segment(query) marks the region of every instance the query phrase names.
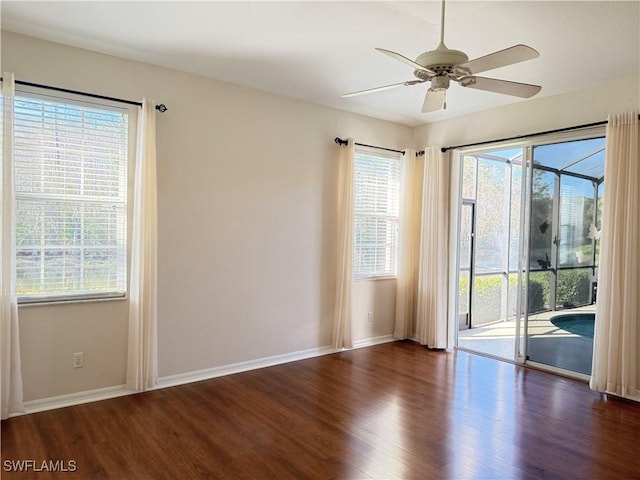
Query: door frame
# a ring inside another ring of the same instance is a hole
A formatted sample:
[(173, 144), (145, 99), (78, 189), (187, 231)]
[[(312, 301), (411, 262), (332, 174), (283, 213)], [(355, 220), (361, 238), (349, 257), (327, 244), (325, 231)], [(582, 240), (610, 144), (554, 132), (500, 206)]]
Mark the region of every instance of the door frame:
[[(476, 221), (476, 201), (467, 199), (461, 202), (460, 217), (460, 222), (462, 218), (462, 212), (465, 207), (471, 207), (469, 258), (469, 266), (468, 270), (469, 276), (468, 290), (467, 294), (468, 298), (468, 311), (465, 326), (462, 330), (472, 329), (473, 325), (472, 313), (473, 311), (473, 290), (475, 267), (475, 243)], [(457, 329), (461, 331), (460, 324), (460, 314), (458, 314), (458, 322)], [(458, 275), (463, 270), (459, 266), (458, 271)], [(460, 248), (458, 243), (458, 249)]]
[[(580, 378), (584, 375), (527, 360), (529, 303), (528, 284), (530, 273), (530, 256), (531, 244), (530, 225), (533, 170), (533, 148), (544, 144), (567, 142), (593, 137), (604, 137), (604, 128), (599, 126), (575, 131), (559, 133), (546, 131), (535, 138), (518, 138), (511, 141), (485, 143), (485, 145), (471, 145), (451, 150), (452, 169), (451, 182), (451, 195), (449, 243), (451, 255), (450, 259), (449, 304), (451, 314), (449, 328), (457, 347), (457, 334), (459, 328), (458, 304), (460, 271), (459, 258), (460, 221), (463, 204), (469, 203), (462, 199), (463, 158), (467, 154), (506, 148), (523, 148), (522, 167), (522, 184), (520, 236), (524, 240), (519, 242), (517, 303), (516, 316), (515, 349), (513, 361), (520, 364), (529, 364), (539, 368), (566, 376)], [(474, 206), (474, 234), (476, 212)], [(596, 203), (599, 191), (596, 187)], [(472, 326), (472, 317), (468, 323)], [(470, 298), (470, 309), (473, 300)], [(472, 294), (470, 282), (470, 295)]]

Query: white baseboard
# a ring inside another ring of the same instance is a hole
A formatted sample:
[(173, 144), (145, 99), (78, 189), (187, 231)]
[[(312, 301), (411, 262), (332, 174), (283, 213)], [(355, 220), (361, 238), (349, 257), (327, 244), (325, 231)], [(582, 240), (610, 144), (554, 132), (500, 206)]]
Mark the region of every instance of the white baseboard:
[[(227, 375), (253, 370), (320, 356), (339, 352), (344, 350), (335, 348), (328, 346), (278, 355), (206, 369), (167, 376), (159, 378), (159, 388), (164, 388), (205, 380)], [(395, 341), (392, 334), (355, 341), (354, 344), (354, 349)]]
[[(253, 360), (206, 369), (167, 376), (159, 378), (159, 386), (154, 389), (171, 387), (233, 374), (277, 365), (339, 352), (344, 350), (329, 346), (325, 346), (284, 354), (271, 356)], [(126, 384), (57, 396), (24, 402), (25, 413), (28, 414), (103, 400), (138, 393), (126, 388)], [(391, 334), (367, 339), (358, 340), (354, 342), (354, 349), (366, 347), (396, 341)]]
[(135, 393), (134, 391), (127, 389), (125, 385), (117, 385), (103, 388), (50, 397), (24, 402), (25, 412), (27, 414), (71, 406), (103, 400), (114, 398)]
[(359, 348), (371, 346), (395, 341), (397, 340), (391, 334), (385, 335), (366, 339), (358, 340), (354, 342), (354, 349)]
[(159, 386), (156, 388), (165, 388), (215, 378), (222, 376), (258, 369), (277, 365), (338, 352), (339, 350), (328, 346), (295, 352), (265, 357), (259, 359), (235, 363), (212, 368), (166, 376), (159, 378)]

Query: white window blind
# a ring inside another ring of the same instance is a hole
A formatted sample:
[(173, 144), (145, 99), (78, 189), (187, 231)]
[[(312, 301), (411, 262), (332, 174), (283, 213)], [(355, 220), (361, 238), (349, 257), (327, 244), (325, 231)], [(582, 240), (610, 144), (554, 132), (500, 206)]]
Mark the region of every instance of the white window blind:
[(127, 110), (32, 97), (20, 96), (15, 98), (14, 149), (17, 223), (16, 228), (17, 292), (21, 301), (31, 301), (123, 295), (126, 290), (126, 280), (128, 115)]
[(400, 154), (362, 147), (358, 147), (355, 152), (354, 179), (354, 274), (356, 278), (397, 276), (397, 268), (399, 195), (401, 160)]

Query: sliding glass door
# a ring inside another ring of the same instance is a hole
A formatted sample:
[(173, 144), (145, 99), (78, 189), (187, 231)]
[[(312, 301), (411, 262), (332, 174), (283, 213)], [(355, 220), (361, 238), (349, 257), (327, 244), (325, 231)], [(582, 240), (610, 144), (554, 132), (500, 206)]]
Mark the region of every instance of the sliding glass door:
[(605, 138), (596, 138), (534, 146), (532, 150), (533, 168), (532, 197), (530, 266), (529, 277), (529, 309), (527, 335), (527, 359), (532, 363), (588, 376), (591, 372), (597, 281), (597, 254), (601, 224), (601, 207), (604, 188)]
[(476, 152), (463, 157), (462, 186), (462, 209), (460, 213), (460, 224), (459, 303), (464, 305), (459, 312), (458, 346), (503, 358), (513, 359), (515, 348), (514, 323), (517, 307), (518, 280), (517, 276), (518, 254), (520, 242), (520, 214), (523, 148)]
[(604, 191), (604, 137), (552, 142), (463, 152), (461, 156), (461, 190), (458, 265), (458, 346), (498, 357), (589, 375), (597, 284), (597, 267), (602, 198)]

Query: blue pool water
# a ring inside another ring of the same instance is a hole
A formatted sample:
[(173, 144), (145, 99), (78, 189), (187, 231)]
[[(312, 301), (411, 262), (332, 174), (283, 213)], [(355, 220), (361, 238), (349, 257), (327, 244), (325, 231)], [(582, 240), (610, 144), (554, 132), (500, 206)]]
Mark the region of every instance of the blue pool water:
[(594, 334), (595, 313), (589, 312), (584, 312), (582, 313), (569, 313), (557, 315), (551, 318), (550, 320), (552, 324), (562, 329), (574, 334), (582, 337), (593, 338)]

